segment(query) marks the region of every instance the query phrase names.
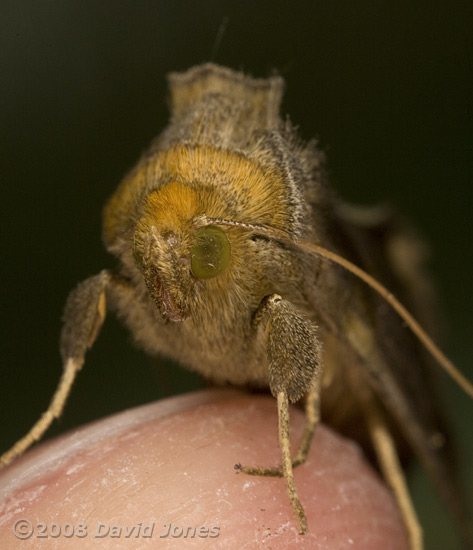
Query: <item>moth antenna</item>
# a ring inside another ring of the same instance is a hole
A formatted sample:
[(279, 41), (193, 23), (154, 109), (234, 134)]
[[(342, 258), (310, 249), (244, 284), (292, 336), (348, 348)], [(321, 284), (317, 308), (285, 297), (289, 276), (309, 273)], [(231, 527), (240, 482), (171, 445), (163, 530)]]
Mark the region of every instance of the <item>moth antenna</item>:
[(226, 28), (229, 20), (229, 16), (224, 16), (217, 32), (211, 53), (210, 60), (214, 62), (226, 31)]
[[(351, 262), (341, 256), (322, 247), (306, 241), (300, 240), (290, 241), (312, 253), (322, 257), (339, 265), (363, 281), (380, 295), (399, 315), (402, 318), (424, 346), (440, 365), (469, 396), (473, 398), (473, 384), (457, 369), (453, 363), (440, 349), (426, 332), (409, 312), (394, 296), (390, 291), (369, 274)], [(282, 240), (288, 240), (284, 236)]]
[(296, 245), (312, 254), (323, 258), (339, 265), (363, 281), (380, 295), (394, 309), (433, 357), (438, 363), (462, 389), (466, 394), (473, 398), (473, 384), (457, 369), (453, 363), (440, 349), (412, 315), (390, 291), (365, 271), (341, 256), (323, 247), (304, 240), (290, 238), (289, 236), (277, 230), (256, 224), (252, 224), (219, 218), (207, 218), (204, 214), (200, 221), (232, 226), (238, 226), (286, 243)]

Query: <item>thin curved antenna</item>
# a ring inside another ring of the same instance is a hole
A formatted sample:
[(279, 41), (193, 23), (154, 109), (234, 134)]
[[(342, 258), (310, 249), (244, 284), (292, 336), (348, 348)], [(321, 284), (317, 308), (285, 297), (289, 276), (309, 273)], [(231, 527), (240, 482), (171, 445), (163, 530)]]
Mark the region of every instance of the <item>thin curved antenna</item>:
[(457, 369), (453, 363), (440, 349), (407, 309), (394, 296), (390, 291), (365, 271), (341, 256), (323, 247), (301, 239), (293, 239), (280, 231), (254, 224), (241, 223), (231, 220), (203, 217), (207, 222), (221, 225), (238, 226), (279, 241), (296, 246), (310, 253), (339, 265), (363, 281), (382, 297), (398, 314), (422, 344), (437, 362), (468, 395), (473, 399), (473, 384)]

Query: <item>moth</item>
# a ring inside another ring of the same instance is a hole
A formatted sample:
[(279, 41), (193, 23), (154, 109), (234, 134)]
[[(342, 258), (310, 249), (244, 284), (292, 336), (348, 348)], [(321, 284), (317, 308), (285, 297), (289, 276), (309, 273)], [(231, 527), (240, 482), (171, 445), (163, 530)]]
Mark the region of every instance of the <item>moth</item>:
[[(410, 449), (420, 459), (464, 533), (468, 531), (467, 518), (456, 489), (448, 457), (445, 432), (430, 382), (427, 348), (471, 396), (473, 388), (450, 363), (391, 292), (427, 326), (431, 318), (431, 290), (424, 270), (422, 244), (411, 230), (387, 208), (362, 209), (346, 205), (327, 184), (323, 155), (316, 142), (302, 143), (290, 122), (279, 115), (285, 82), (278, 76), (258, 80), (230, 69), (207, 63), (169, 76), (171, 120), (104, 206), (103, 237), (107, 250), (117, 258), (116, 270), (105, 270), (79, 284), (66, 301), (61, 342), (64, 373), (47, 411), (24, 438), (0, 458), (4, 466), (37, 440), (62, 411), (73, 382), (102, 325), (107, 309), (115, 311), (147, 353), (170, 357), (216, 383), (269, 389), (277, 401), (282, 466), (264, 468), (237, 465), (237, 469), (248, 474), (283, 476), (301, 533), (309, 529), (293, 478), (293, 468), (305, 461), (315, 429), (321, 417), (341, 432), (357, 439), (376, 460), (395, 496), (408, 531), (412, 550), (422, 548), (422, 535), (403, 475), (400, 458)], [(296, 455), (290, 455), (289, 402), (300, 402), (306, 409), (306, 427)]]

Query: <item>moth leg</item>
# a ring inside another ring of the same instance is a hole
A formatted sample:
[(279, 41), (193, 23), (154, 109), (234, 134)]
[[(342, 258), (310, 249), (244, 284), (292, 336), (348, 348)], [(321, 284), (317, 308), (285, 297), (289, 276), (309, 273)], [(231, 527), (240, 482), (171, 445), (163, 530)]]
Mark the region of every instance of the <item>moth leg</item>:
[(0, 470), (25, 452), (32, 444), (40, 439), (51, 424), (54, 419), (60, 416), (74, 380), (83, 363), (73, 359), (71, 359), (66, 362), (60, 382), (46, 411), (42, 414), (40, 418), (32, 427), (25, 436), (19, 440), (6, 452), (0, 456)]
[(83, 364), (86, 351), (91, 347), (96, 338), (104, 320), (106, 312), (106, 300), (105, 293), (111, 279), (111, 274), (105, 270), (98, 274), (84, 281), (69, 295), (66, 305), (63, 319), (64, 323), (61, 335), (61, 351), (64, 368), (60, 381), (47, 409), (24, 437), (15, 443), (13, 447), (0, 457), (0, 469), (19, 456), (42, 437), (53, 421), (61, 415), (75, 379)]
[[(302, 315), (288, 302), (277, 295), (271, 295), (264, 299), (256, 313), (254, 323), (256, 328), (264, 331), (269, 367), (269, 383), (272, 394), (276, 397), (278, 408), (278, 431), (282, 460), (281, 467), (275, 468), (235, 466), (240, 471), (251, 475), (272, 476), (285, 477), (290, 502), (298, 519), (301, 533), (307, 532), (307, 521), (296, 490), (293, 474), (293, 466), (302, 463), (306, 458), (312, 437), (319, 420), (319, 382), (321, 373), (320, 360), (320, 345), (316, 332), (316, 326)], [(291, 459), (289, 413), (289, 401), (295, 402), (308, 392), (308, 398), (306, 404), (306, 424), (301, 444), (294, 459)]]
[[(315, 431), (320, 421), (320, 378), (314, 378), (311, 388), (306, 397), (305, 408), (305, 422), (304, 431), (296, 453), (292, 459), (292, 467), (294, 468), (304, 463), (306, 460)], [(279, 477), (283, 477), (284, 475), (282, 467), (248, 467), (237, 465), (234, 468), (249, 475), (253, 475)]]
[(300, 533), (303, 534), (307, 532), (307, 521), (304, 510), (298, 496), (293, 474), (290, 444), (289, 403), (286, 391), (279, 391), (277, 395), (278, 415), (278, 428), (279, 442), (281, 450), (282, 462), (282, 472), (285, 479), (289, 498), (300, 527)]
[(313, 380), (311, 388), (306, 397), (305, 410), (305, 414), (306, 420), (303, 434), (297, 451), (292, 461), (292, 466), (295, 467), (305, 462), (308, 454), (315, 431), (320, 421), (320, 377), (318, 377)]
[(382, 473), (385, 480), (389, 484), (394, 495), (404, 523), (408, 533), (409, 541), (411, 550), (423, 550), (423, 535), (421, 526), (412, 502), (404, 474), (397, 453), (395, 444), (388, 427), (379, 409), (373, 401), (369, 400), (364, 403), (364, 410), (370, 434)]
[(281, 466), (276, 468), (254, 467), (244, 467), (239, 464), (234, 467), (239, 471), (251, 475), (284, 477), (286, 482), (289, 499), (299, 524), (301, 534), (307, 533), (307, 521), (303, 507), (298, 496), (293, 474), (293, 461), (291, 457), (290, 440), (289, 401), (286, 391), (281, 391), (277, 393), (278, 421), (278, 433), (282, 459)]

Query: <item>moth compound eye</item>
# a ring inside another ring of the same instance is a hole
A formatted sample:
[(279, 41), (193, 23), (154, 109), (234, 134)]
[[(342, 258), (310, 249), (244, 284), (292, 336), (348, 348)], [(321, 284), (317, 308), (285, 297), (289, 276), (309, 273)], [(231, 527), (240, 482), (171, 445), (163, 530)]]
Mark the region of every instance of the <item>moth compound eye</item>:
[(229, 262), (231, 254), (231, 250), (230, 243), (224, 231), (214, 226), (207, 226), (196, 231), (194, 244), (191, 250), (191, 270), (194, 276), (200, 279), (209, 279), (220, 275), (226, 268)]

